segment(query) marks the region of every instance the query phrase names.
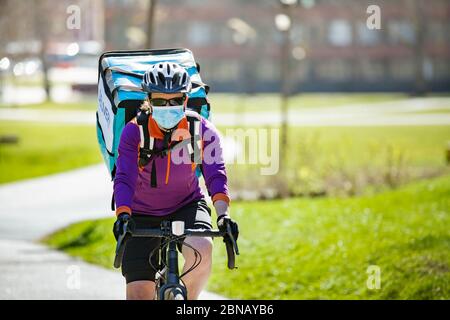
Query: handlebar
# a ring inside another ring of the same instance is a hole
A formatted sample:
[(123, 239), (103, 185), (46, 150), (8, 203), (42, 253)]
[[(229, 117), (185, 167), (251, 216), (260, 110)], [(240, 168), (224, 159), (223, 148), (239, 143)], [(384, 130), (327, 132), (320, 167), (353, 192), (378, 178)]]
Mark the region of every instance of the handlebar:
[(163, 229), (165, 228), (132, 229), (128, 226), (128, 222), (124, 222), (123, 229), (121, 235), (118, 237), (114, 262), (114, 268), (120, 268), (122, 261), (125, 247), (127, 240), (131, 237), (152, 237), (169, 238), (189, 236), (194, 237), (223, 237), (226, 247), (228, 264), (227, 264), (229, 269), (235, 269), (235, 254), (239, 255), (239, 250), (236, 241), (233, 236), (229, 225), (227, 226), (227, 230), (224, 232), (217, 230), (209, 230), (185, 229), (182, 235), (179, 236), (172, 233), (170, 228)]

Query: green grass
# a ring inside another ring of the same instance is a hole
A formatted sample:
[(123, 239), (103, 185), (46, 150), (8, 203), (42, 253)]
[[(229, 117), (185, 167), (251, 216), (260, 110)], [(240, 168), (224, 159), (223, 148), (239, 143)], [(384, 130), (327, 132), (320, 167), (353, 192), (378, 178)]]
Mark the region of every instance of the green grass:
[[(419, 114), (445, 114), (450, 113), (450, 108), (432, 108), (434, 109), (424, 110), (420, 110), (412, 112), (410, 113)], [(450, 101), (449, 104), (450, 106)], [(408, 113), (409, 115), (409, 112)]]
[[(450, 293), (450, 180), (448, 176), (409, 185), (398, 190), (365, 197), (314, 199), (296, 198), (292, 199), (260, 202), (234, 203), (232, 207), (232, 215), (239, 222), (241, 231), (239, 241), (241, 254), (237, 260), (238, 269), (231, 271), (226, 269), (226, 254), (220, 239), (215, 242), (213, 273), (208, 286), (210, 290), (232, 298), (253, 299), (450, 299)], [(111, 268), (113, 259), (114, 241), (111, 231), (113, 218), (78, 223), (47, 237), (45, 243), (91, 262)], [(365, 284), (368, 278), (367, 267), (377, 265), (381, 271), (381, 289), (369, 290)]]
[[(43, 87), (43, 78), (41, 75), (37, 74), (25, 76), (21, 76), (17, 77), (11, 74), (4, 76), (3, 80), (4, 82), (3, 83), (8, 85), (26, 87)], [(51, 85), (57, 84), (58, 83), (51, 82), (50, 81)]]
[(9, 135), (15, 136), (19, 139), (17, 144), (0, 144), (0, 183), (8, 182), (60, 172), (101, 162), (101, 155), (97, 145), (95, 127), (85, 126), (74, 126), (50, 124), (42, 124), (27, 122), (14, 122), (0, 121), (0, 136)]
[(405, 161), (417, 166), (445, 166), (445, 151), (450, 138), (450, 126), (393, 126), (391, 127), (341, 127), (293, 128), (290, 136), (292, 143), (297, 145), (292, 149), (299, 150), (308, 148), (321, 160), (313, 159), (321, 165), (325, 165), (325, 162), (341, 159), (349, 166), (353, 167), (370, 164), (375, 165), (385, 164), (380, 154), (392, 148), (397, 152), (404, 153)]
[[(14, 108), (23, 108), (36, 109), (55, 110), (59, 111), (68, 110), (77, 110), (90, 111), (95, 112), (97, 109), (97, 105), (95, 101), (89, 100), (84, 101), (80, 101), (69, 103), (47, 102), (32, 104), (22, 105), (18, 106), (14, 106)], [(5, 105), (0, 105), (0, 107), (12, 107)]]

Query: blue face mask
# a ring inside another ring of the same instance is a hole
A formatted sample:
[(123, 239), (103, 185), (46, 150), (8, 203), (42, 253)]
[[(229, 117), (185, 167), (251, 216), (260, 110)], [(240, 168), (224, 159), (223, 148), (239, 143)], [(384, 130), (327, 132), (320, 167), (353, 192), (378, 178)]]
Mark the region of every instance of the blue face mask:
[(158, 107), (152, 106), (152, 116), (159, 126), (165, 129), (171, 129), (175, 127), (183, 118), (185, 114), (184, 110), (184, 106), (168, 106)]

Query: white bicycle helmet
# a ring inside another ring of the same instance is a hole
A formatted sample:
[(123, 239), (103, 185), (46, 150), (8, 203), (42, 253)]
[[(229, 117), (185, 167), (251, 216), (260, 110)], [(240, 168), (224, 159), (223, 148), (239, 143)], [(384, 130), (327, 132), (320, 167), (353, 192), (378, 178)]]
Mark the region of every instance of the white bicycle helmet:
[(174, 62), (161, 62), (152, 66), (149, 70), (145, 72), (142, 83), (143, 90), (149, 93), (187, 93), (191, 91), (192, 86), (189, 74), (182, 66)]

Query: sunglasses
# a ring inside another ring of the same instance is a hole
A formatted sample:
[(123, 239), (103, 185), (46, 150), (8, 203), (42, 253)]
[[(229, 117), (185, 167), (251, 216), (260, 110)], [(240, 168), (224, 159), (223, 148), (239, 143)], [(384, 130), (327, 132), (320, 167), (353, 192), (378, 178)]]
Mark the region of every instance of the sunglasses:
[(157, 107), (160, 106), (179, 106), (184, 104), (186, 97), (184, 96), (182, 97), (173, 98), (169, 99), (157, 98), (149, 99), (150, 104)]

